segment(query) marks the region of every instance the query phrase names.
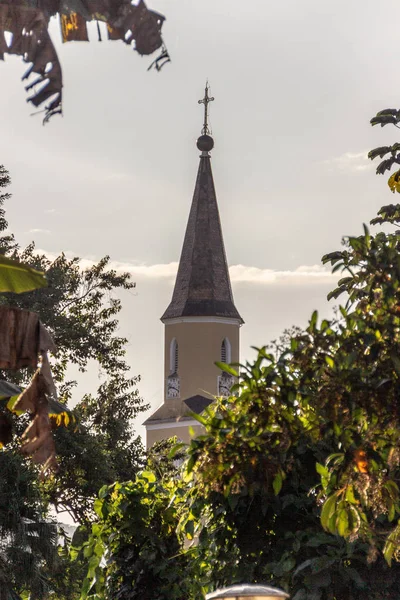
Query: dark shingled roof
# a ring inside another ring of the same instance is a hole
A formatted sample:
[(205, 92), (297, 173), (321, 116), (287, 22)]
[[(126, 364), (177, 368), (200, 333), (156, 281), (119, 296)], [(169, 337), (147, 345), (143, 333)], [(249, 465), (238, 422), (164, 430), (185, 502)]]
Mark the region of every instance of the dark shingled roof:
[(181, 255), (177, 277), (171, 302), (162, 317), (163, 320), (188, 316), (214, 316), (238, 319), (242, 323), (244, 323), (234, 304), (216, 196), (211, 167), (210, 156), (204, 152), (201, 157), (193, 199)]
[(189, 420), (192, 418), (190, 413), (193, 412), (199, 414), (208, 406), (213, 402), (213, 398), (209, 398), (199, 395), (195, 395), (182, 401), (179, 399), (169, 399), (159, 407), (156, 410), (144, 423), (144, 425), (162, 421), (169, 422), (179, 422), (185, 420)]
[(205, 409), (207, 407), (213, 402), (213, 398), (207, 398), (200, 395), (196, 395), (191, 397), (184, 400), (184, 402), (188, 407), (191, 411), (197, 414), (201, 414)]

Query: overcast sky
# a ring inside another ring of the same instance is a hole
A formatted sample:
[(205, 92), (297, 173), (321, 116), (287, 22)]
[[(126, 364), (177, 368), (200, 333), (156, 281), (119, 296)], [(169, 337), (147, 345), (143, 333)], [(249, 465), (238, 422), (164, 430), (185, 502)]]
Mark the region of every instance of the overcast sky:
[[(396, 141), (396, 130), (370, 128), (369, 119), (380, 109), (399, 106), (398, 80), (400, 4), (394, 0), (334, 0), (252, 0), (149, 0), (148, 6), (165, 14), (164, 38), (172, 60), (160, 73), (146, 70), (152, 59), (142, 58), (121, 42), (101, 42), (61, 44), (58, 23), (51, 26), (64, 74), (64, 117), (56, 117), (44, 128), (40, 116), (32, 116), (20, 78), (26, 69), (20, 58), (8, 57), (0, 66), (1, 161), (11, 171), (13, 197), (6, 209), (11, 228), (22, 246), (35, 239), (37, 247), (53, 254), (63, 251), (92, 260), (109, 253), (114, 262), (131, 271), (138, 288), (125, 296), (120, 332), (129, 338), (129, 360), (134, 374), (142, 374), (141, 394), (154, 407), (162, 401), (163, 327), (159, 320), (170, 299), (199, 162), (195, 141), (202, 126), (202, 109), (198, 104), (208, 77), (215, 100), (211, 106), (211, 122), (215, 144), (212, 163), (236, 304), (246, 323), (242, 330), (242, 360), (252, 356), (251, 345), (264, 345), (292, 324), (304, 325), (315, 307), (327, 315), (332, 308), (325, 298), (337, 278), (321, 271), (320, 256), (339, 248), (343, 234), (360, 234), (363, 222), (368, 222), (382, 205), (396, 200), (365, 157), (368, 149)], [(97, 373), (92, 370), (79, 389), (96, 383)]]

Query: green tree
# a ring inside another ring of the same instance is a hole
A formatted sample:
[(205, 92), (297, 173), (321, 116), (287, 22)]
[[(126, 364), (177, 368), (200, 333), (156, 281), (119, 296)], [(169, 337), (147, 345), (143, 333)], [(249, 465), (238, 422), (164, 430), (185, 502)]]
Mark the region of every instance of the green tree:
[(40, 600), (48, 597), (51, 586), (45, 575), (46, 571), (53, 569), (57, 561), (57, 525), (49, 520), (45, 504), (41, 496), (36, 475), (29, 467), (15, 449), (8, 449), (0, 453), (0, 501), (1, 505), (0, 516), (0, 600), (14, 600), (16, 593), (21, 594), (29, 590), (31, 600)]
[[(57, 354), (52, 359), (52, 368), (62, 403), (71, 405), (75, 420), (54, 432), (60, 469), (57, 475), (38, 486), (36, 469), (28, 462), (13, 460), (14, 478), (18, 482), (25, 472), (32, 474), (26, 492), (27, 503), (31, 493), (35, 499), (33, 507), (46, 519), (51, 508), (62, 514), (65, 510), (79, 523), (88, 526), (93, 514), (93, 502), (100, 488), (117, 480), (133, 479), (143, 464), (143, 447), (134, 429), (134, 420), (145, 407), (136, 387), (139, 378), (130, 376), (125, 357), (126, 340), (118, 335), (118, 316), (122, 304), (116, 296), (119, 290), (129, 290), (134, 286), (127, 273), (118, 273), (109, 267), (108, 256), (89, 268), (82, 269), (78, 258), (69, 259), (63, 254), (54, 260), (36, 253), (33, 243), (22, 251), (13, 235), (5, 234), (0, 237), (0, 253), (46, 274), (48, 286), (25, 294), (0, 294), (0, 303), (11, 305), (37, 312), (56, 342)], [(47, 588), (58, 592), (57, 600), (75, 600), (79, 579), (83, 573), (79, 564), (69, 564), (68, 544), (61, 548), (51, 567), (42, 558), (35, 563)], [(102, 378), (98, 390), (76, 400), (74, 393), (75, 382), (69, 379), (68, 368), (74, 364), (82, 371), (97, 368)], [(27, 369), (14, 373), (2, 371), (0, 377), (23, 387), (31, 379), (32, 373)], [(24, 427), (24, 417), (13, 417), (14, 434), (9, 447), (15, 451), (18, 445), (18, 436)], [(2, 538), (9, 572), (18, 573), (18, 566), (13, 561), (14, 554), (7, 554), (9, 532)], [(10, 196), (3, 193), (0, 197), (0, 233), (8, 229), (3, 204)], [(14, 524), (16, 529), (19, 515), (19, 527), (23, 527), (25, 508), (22, 499), (16, 507)], [(5, 491), (0, 496), (0, 519), (8, 514), (9, 497)], [(27, 577), (19, 582), (26, 593), (34, 593), (34, 580)], [(7, 172), (3, 166), (0, 170), (0, 192), (11, 182)], [(3, 415), (7, 416), (4, 407), (0, 406)], [(53, 544), (54, 555), (57, 544)]]
[[(12, 234), (0, 237), (1, 252), (47, 274), (48, 287), (23, 294), (0, 294), (0, 303), (27, 309), (36, 312), (55, 340), (57, 351), (52, 367), (61, 401), (71, 403), (75, 381), (68, 380), (68, 367), (75, 364), (82, 372), (96, 365), (104, 377), (96, 393), (80, 398), (73, 410), (76, 420), (70, 427), (59, 429), (55, 434), (60, 466), (60, 475), (44, 484), (47, 499), (58, 511), (66, 510), (79, 523), (87, 522), (91, 514), (91, 506), (100, 487), (115, 480), (132, 478), (142, 464), (143, 449), (139, 438), (134, 431), (134, 420), (145, 407), (136, 387), (139, 377), (129, 377), (129, 367), (125, 360), (126, 339), (118, 335), (118, 315), (121, 309), (121, 301), (114, 294), (119, 290), (131, 290), (134, 286), (128, 273), (118, 273), (109, 267), (109, 256), (88, 268), (82, 269), (78, 258), (68, 259), (63, 253), (53, 261), (45, 255), (36, 253), (34, 243), (21, 251)], [(15, 374), (2, 373), (3, 378), (23, 386), (28, 382), (32, 374), (29, 370), (22, 370)], [(4, 231), (8, 226), (2, 205), (8, 194), (0, 196), (0, 231)], [(4, 168), (0, 171), (3, 188), (11, 182)]]

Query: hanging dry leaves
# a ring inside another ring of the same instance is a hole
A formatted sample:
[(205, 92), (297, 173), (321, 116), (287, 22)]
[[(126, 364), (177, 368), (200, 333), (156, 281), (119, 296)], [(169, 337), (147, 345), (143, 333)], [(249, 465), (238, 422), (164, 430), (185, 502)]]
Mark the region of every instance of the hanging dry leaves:
[(45, 377), (38, 368), (31, 382), (21, 395), (15, 405), (15, 410), (26, 411), (32, 415), (32, 420), (22, 435), (22, 441), (21, 452), (26, 456), (30, 456), (35, 463), (42, 465), (41, 476), (43, 479), (47, 475), (57, 470), (57, 463), (55, 453), (55, 448), (50, 419), (48, 412), (48, 400), (49, 388)]
[[(130, 45), (141, 55), (149, 55), (162, 47), (161, 54), (150, 66), (160, 70), (165, 63), (170, 61), (168, 53), (163, 45), (161, 30), (165, 17), (148, 9), (144, 1), (140, 0), (136, 5), (129, 0), (65, 0), (58, 2), (51, 0), (0, 0), (0, 59), (4, 59), (4, 54), (12, 54), (22, 56), (25, 63), (30, 63), (30, 67), (24, 75), (22, 80), (29, 80), (26, 90), (34, 92), (28, 99), (36, 108), (49, 101), (44, 110), (46, 123), (53, 115), (62, 113), (62, 93), (63, 83), (61, 66), (54, 46), (48, 32), (49, 18), (56, 16), (60, 19), (60, 25), (63, 42), (78, 41), (88, 41), (87, 22), (95, 20), (106, 23), (108, 40), (121, 40)], [(29, 78), (34, 72), (37, 76), (32, 82)], [(100, 42), (101, 40), (100, 29), (98, 28)]]
[(41, 323), (37, 314), (31, 311), (5, 306), (0, 306), (0, 368), (16, 370), (25, 367), (36, 367), (38, 362), (39, 355), (48, 351), (55, 352), (56, 348), (54, 343), (49, 333)]
[[(38, 359), (41, 355), (41, 363), (28, 387), (24, 390), (13, 404), (12, 410), (17, 413), (26, 412), (31, 416), (31, 421), (22, 436), (21, 452), (26, 456), (30, 456), (35, 463), (42, 465), (41, 478), (56, 470), (57, 466), (49, 406), (49, 401), (57, 404), (57, 395), (47, 354), (48, 349), (55, 353), (56, 348), (50, 335), (41, 323), (37, 314), (32, 312), (2, 305), (0, 309), (0, 368), (14, 370), (28, 366), (37, 366)], [(2, 445), (9, 442), (12, 431), (6, 413), (0, 413), (0, 441)]]

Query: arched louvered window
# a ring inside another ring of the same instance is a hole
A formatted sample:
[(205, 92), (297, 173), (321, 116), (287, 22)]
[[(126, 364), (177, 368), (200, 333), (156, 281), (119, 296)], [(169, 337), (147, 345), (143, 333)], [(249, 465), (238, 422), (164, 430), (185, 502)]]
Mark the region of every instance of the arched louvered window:
[(221, 346), (221, 362), (226, 363), (226, 340), (224, 339)]
[(176, 338), (175, 338), (171, 341), (170, 348), (170, 373), (173, 374), (177, 374), (178, 372), (178, 363), (179, 355), (178, 344)]
[(228, 338), (224, 338), (221, 345), (221, 362), (228, 364), (231, 362), (231, 345)]

